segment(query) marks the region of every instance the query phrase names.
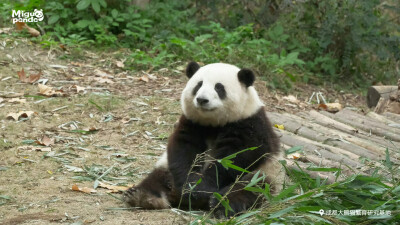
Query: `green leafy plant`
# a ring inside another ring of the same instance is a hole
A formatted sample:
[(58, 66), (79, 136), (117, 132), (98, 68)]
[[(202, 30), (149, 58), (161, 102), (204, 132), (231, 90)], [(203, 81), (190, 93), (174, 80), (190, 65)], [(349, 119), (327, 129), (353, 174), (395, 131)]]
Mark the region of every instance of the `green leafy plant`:
[[(46, 33), (43, 37), (35, 39), (44, 46), (54, 48), (59, 43), (74, 49), (85, 47), (126, 47), (133, 50), (127, 61), (127, 68), (137, 70), (151, 67), (155, 69), (172, 65), (177, 62), (193, 60), (208, 63), (221, 61), (252, 68), (266, 81), (271, 88), (278, 88), (287, 91), (298, 81), (318, 83), (328, 81), (349, 87), (363, 87), (374, 82), (394, 82), (399, 74), (395, 67), (400, 59), (400, 36), (398, 32), (400, 25), (397, 15), (400, 11), (400, 3), (396, 1), (381, 2), (380, 0), (362, 1), (349, 0), (269, 1), (256, 0), (252, 1), (229, 0), (197, 2), (187, 1), (152, 1), (144, 7), (138, 7), (129, 0), (118, 1), (96, 0), (72, 0), (60, 1), (26, 0), (16, 2), (7, 0), (0, 3), (2, 23), (10, 19), (10, 9), (32, 10), (36, 8), (43, 8), (46, 20), (40, 25)], [(32, 22), (33, 27), (38, 25)]]
[[(383, 164), (392, 176), (384, 176), (375, 174), (370, 176), (364, 175), (351, 175), (345, 179), (328, 184), (326, 179), (316, 178), (311, 178), (309, 174), (298, 166), (298, 168), (289, 169), (285, 166), (285, 162), (282, 162), (285, 167), (291, 181), (280, 193), (275, 196), (271, 196), (269, 184), (265, 183), (264, 187), (260, 187), (260, 182), (264, 180), (266, 176), (257, 172), (244, 188), (245, 190), (262, 194), (268, 203), (259, 209), (247, 211), (240, 215), (229, 219), (220, 221), (209, 219), (209, 215), (202, 216), (197, 216), (195, 221), (190, 224), (222, 224), (226, 225), (241, 224), (270, 224), (274, 223), (295, 224), (356, 224), (360, 223), (387, 224), (395, 224), (400, 218), (400, 208), (398, 204), (400, 200), (400, 190), (398, 178), (399, 166), (394, 164), (390, 158), (389, 151), (386, 151), (386, 157)], [(310, 166), (305, 170), (337, 174), (342, 170), (339, 168), (330, 168)], [(214, 195), (225, 209), (225, 215), (230, 210), (229, 201), (218, 193), (214, 193)], [(237, 167), (231, 165), (230, 160), (234, 158), (247, 149), (224, 158), (228, 160), (225, 165), (234, 170)], [(296, 146), (285, 151), (288, 154), (303, 150), (301, 146)], [(246, 173), (243, 169), (239, 168), (239, 171)], [(225, 160), (219, 160), (221, 163)]]

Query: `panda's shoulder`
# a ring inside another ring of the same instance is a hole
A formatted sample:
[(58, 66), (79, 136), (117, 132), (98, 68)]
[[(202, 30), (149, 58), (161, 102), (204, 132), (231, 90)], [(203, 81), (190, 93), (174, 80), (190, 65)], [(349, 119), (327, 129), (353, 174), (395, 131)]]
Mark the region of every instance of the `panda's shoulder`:
[(247, 128), (255, 128), (259, 127), (261, 128), (267, 126), (265, 125), (269, 125), (269, 122), (266, 116), (265, 111), (263, 107), (260, 107), (252, 116), (236, 121), (232, 122), (226, 125), (231, 129), (235, 129), (236, 128), (240, 129)]

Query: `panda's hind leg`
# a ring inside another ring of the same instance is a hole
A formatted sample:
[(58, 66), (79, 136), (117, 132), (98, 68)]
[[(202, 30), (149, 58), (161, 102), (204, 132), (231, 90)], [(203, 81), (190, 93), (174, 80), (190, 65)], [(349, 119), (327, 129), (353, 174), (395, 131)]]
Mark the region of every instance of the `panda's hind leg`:
[(172, 176), (167, 168), (161, 167), (154, 169), (143, 181), (136, 186), (132, 187), (125, 192), (123, 196), (123, 199), (126, 204), (131, 207), (137, 207), (147, 209), (162, 209), (169, 208), (174, 205), (177, 200), (177, 196), (173, 187), (172, 182)]

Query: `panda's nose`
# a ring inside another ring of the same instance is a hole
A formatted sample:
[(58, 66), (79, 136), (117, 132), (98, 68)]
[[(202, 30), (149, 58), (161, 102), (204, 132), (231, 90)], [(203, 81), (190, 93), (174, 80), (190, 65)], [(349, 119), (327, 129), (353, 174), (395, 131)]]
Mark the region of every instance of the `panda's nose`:
[(208, 103), (210, 101), (207, 99), (198, 97), (197, 99), (196, 97), (196, 100), (200, 105), (204, 105)]

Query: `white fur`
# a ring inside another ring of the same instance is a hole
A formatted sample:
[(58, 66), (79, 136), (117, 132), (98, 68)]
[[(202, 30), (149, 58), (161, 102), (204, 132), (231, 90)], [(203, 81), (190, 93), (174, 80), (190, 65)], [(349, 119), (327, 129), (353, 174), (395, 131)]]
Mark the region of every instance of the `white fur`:
[(165, 151), (156, 163), (155, 167), (158, 168), (168, 168), (168, 162), (167, 151)]
[[(253, 86), (247, 87), (239, 81), (238, 76), (239, 68), (232, 65), (220, 63), (216, 63), (214, 64), (210, 64), (200, 68), (191, 78), (188, 82), (182, 93), (181, 102), (183, 113), (187, 118), (202, 125), (223, 126), (229, 122), (233, 122), (250, 117), (258, 111), (263, 104), (259, 98), (257, 93)], [(220, 83), (224, 85), (226, 93), (226, 98), (221, 100), (214, 88), (216, 83)], [(200, 107), (195, 99), (199, 97), (202, 98), (207, 98), (209, 102), (206, 107)], [(197, 92), (195, 96), (191, 93), (200, 80), (204, 82), (201, 87)]]
[(267, 178), (271, 181), (270, 186), (272, 191), (270, 192), (274, 195), (279, 194), (281, 191), (286, 178), (286, 173), (284, 168), (280, 162), (278, 161), (283, 160), (284, 160), (283, 154), (282, 153), (276, 156), (273, 156), (260, 166), (258, 169), (259, 170), (266, 175)]

